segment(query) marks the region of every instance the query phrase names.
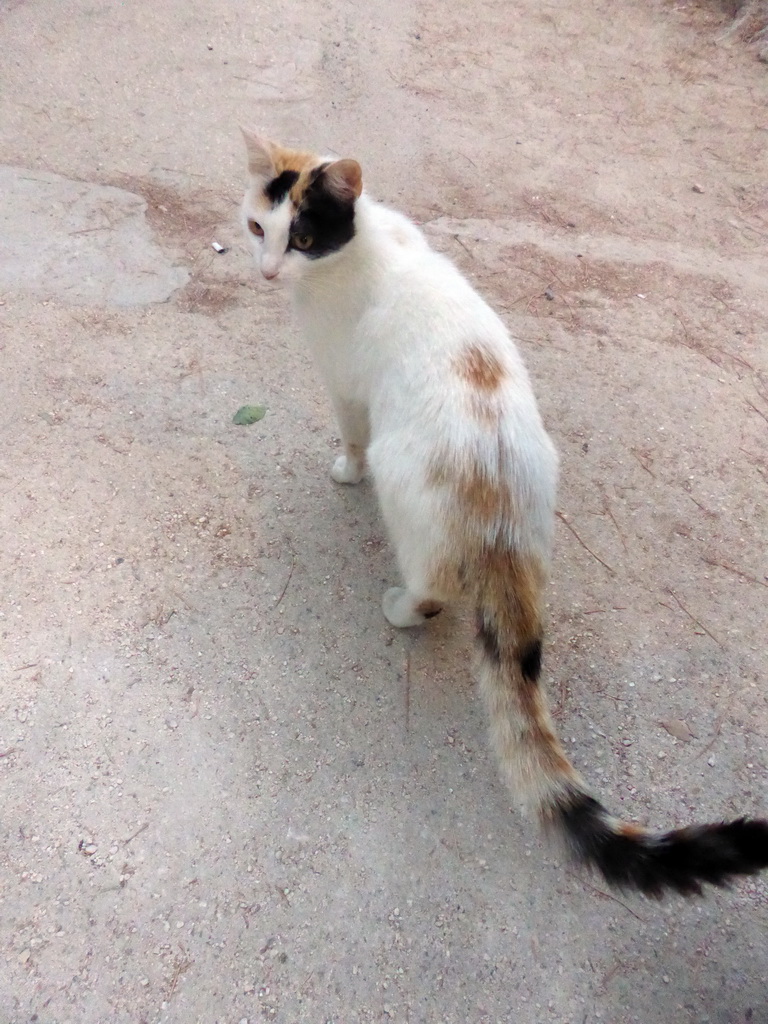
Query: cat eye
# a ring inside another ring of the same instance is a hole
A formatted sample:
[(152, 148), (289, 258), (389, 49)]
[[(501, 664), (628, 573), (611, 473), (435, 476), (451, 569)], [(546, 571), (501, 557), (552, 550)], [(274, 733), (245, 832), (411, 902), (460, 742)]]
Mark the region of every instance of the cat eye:
[(264, 233), (263, 229), (257, 221), (250, 219), (248, 221), (248, 229), (254, 236), (259, 237), (263, 237)]
[(291, 236), (291, 243), (293, 247), (301, 251), (307, 251), (313, 244), (313, 236), (304, 234), (295, 234)]

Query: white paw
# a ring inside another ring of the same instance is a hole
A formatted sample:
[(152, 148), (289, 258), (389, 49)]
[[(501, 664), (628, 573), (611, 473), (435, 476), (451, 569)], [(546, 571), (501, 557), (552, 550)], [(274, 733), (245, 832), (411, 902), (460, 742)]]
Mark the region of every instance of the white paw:
[(413, 598), (405, 588), (394, 587), (387, 590), (382, 598), (382, 607), (386, 618), (394, 627), (403, 628), (420, 625), (425, 621), (425, 616), (419, 612), (415, 610)]
[(341, 455), (336, 460), (331, 470), (331, 477), (336, 482), (344, 484), (356, 484), (360, 482), (364, 474), (363, 466), (357, 461), (349, 458), (345, 455)]

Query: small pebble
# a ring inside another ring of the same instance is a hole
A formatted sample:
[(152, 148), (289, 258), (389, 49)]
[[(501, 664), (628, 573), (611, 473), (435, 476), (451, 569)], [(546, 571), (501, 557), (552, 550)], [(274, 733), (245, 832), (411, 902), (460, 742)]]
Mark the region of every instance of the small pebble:
[(699, 194), (703, 194), (704, 190), (702, 186), (698, 184), (694, 184), (692, 187), (692, 191)]
[(714, 756), (710, 756), (710, 757), (707, 762), (707, 763), (710, 767), (714, 767), (716, 762)]

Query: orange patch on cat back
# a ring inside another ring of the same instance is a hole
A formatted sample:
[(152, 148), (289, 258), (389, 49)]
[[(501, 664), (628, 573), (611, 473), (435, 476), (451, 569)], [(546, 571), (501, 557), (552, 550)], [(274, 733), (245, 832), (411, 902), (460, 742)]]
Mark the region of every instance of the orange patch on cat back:
[(458, 480), (457, 493), (461, 503), (469, 514), (475, 518), (478, 523), (487, 526), (500, 521), (508, 522), (515, 518), (515, 510), (513, 496), (507, 487), (489, 479), (483, 472), (474, 467), (470, 472), (461, 475)]
[(472, 343), (460, 354), (455, 363), (455, 368), (458, 375), (468, 383), (481, 392), (492, 392), (498, 389), (507, 375), (506, 371), (495, 354), (481, 344)]
[(447, 486), (453, 489), (456, 499), (457, 511), (471, 523), (484, 528), (503, 522), (514, 520), (517, 512), (513, 493), (505, 483), (490, 479), (482, 466), (475, 464), (463, 465), (443, 456), (435, 456), (427, 472), (427, 483), (433, 486)]

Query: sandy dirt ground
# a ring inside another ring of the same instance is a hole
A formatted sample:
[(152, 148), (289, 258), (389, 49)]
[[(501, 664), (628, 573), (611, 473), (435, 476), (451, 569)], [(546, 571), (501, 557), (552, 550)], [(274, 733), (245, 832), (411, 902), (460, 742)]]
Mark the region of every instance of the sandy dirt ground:
[[(353, 1), (0, 0), (0, 918), (0, 1020), (5, 1024), (207, 1024), (399, 1022), (403, 1024), (716, 1024), (768, 1022), (768, 885), (759, 877), (693, 902), (648, 903), (576, 873), (519, 813), (497, 778), (472, 677), (470, 618), (462, 611), (438, 617), (424, 632), (392, 630), (380, 612), (381, 590), (397, 578), (369, 485), (341, 490), (327, 476), (338, 438), (327, 401), (292, 325), (285, 296), (257, 281), (236, 222), (244, 169), (237, 125), (243, 121), (284, 141), (359, 158), (370, 191), (411, 214), (495, 304), (519, 339), (563, 465), (545, 673), (560, 727), (576, 763), (612, 808), (655, 827), (768, 811), (767, 589), (768, 585), (768, 70), (739, 39), (721, 39), (729, 21), (715, 5), (654, 0), (400, 0), (368, 5)], [(247, 428), (231, 423), (243, 403), (266, 403), (266, 418)]]

